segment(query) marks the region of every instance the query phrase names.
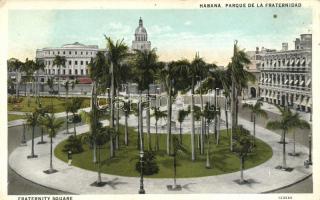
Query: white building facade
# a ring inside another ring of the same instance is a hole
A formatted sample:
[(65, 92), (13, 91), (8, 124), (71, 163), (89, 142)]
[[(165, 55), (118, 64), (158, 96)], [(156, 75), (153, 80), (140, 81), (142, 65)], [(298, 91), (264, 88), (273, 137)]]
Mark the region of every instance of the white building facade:
[(312, 67), (312, 34), (303, 34), (295, 40), (295, 50), (288, 50), (288, 43), (283, 43), (281, 51), (273, 51), (261, 53), (261, 63), (260, 68), (261, 72), (259, 81), (260, 95), (263, 99), (265, 101), (283, 106), (288, 105), (289, 107), (303, 111), (310, 112), (312, 107), (311, 79), (312, 75), (311, 73)]
[(146, 30), (144, 26), (143, 25), (143, 21), (140, 16), (139, 23), (139, 24), (135, 31), (134, 38), (135, 38), (132, 42), (132, 50), (142, 50), (140, 51), (146, 50), (150, 50), (151, 48), (151, 43), (152, 42), (148, 41), (148, 35)]
[(81, 77), (88, 76), (88, 69), (87, 67), (91, 59), (95, 57), (99, 49), (97, 45), (86, 45), (76, 42), (72, 44), (67, 44), (57, 48), (48, 48), (38, 49), (36, 52), (36, 59), (42, 60), (45, 66), (44, 73), (49, 76), (57, 76), (59, 70), (58, 66), (54, 65), (53, 62), (56, 56), (65, 57), (66, 61), (65, 63), (65, 67), (61, 67), (61, 71), (60, 73), (61, 79), (68, 79), (71, 77)]

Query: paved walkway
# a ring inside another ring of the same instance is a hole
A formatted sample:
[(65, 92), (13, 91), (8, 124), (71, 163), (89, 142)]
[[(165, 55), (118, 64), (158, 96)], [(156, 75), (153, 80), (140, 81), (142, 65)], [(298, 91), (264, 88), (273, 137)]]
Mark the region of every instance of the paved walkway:
[[(183, 186), (182, 191), (176, 192), (168, 191), (166, 186), (173, 183), (173, 179), (153, 179), (147, 178), (144, 180), (145, 186), (146, 193), (246, 193), (259, 193), (266, 192), (292, 184), (308, 176), (312, 173), (312, 167), (308, 169), (303, 167), (303, 163), (307, 158), (308, 149), (300, 144), (296, 144), (296, 150), (302, 154), (298, 157), (293, 157), (287, 156), (287, 165), (295, 169), (291, 172), (287, 172), (275, 169), (275, 166), (281, 164), (282, 156), (282, 145), (277, 143), (280, 139), (279, 135), (261, 127), (256, 126), (256, 136), (264, 141), (272, 147), (273, 151), (273, 155), (271, 159), (264, 163), (256, 167), (244, 171), (245, 179), (250, 180), (251, 184), (240, 185), (235, 182), (240, 176), (239, 172), (232, 173), (221, 175), (196, 178), (181, 178), (176, 181)], [(127, 177), (102, 174), (102, 180), (108, 182), (106, 186), (98, 188), (90, 186), (97, 178), (97, 173), (72, 166), (69, 166), (64, 162), (54, 157), (53, 162), (54, 167), (59, 172), (49, 175), (42, 172), (49, 168), (49, 143), (42, 145), (35, 145), (35, 151), (38, 156), (36, 159), (29, 159), (25, 158), (30, 154), (30, 145), (31, 141), (29, 141), (27, 146), (22, 146), (15, 149), (11, 154), (9, 158), (9, 164), (12, 169), (22, 176), (29, 180), (48, 187), (77, 194), (136, 194), (139, 188), (139, 177)], [(54, 140), (54, 147), (69, 136), (64, 134), (59, 133)], [(244, 125), (245, 128), (252, 130), (252, 123), (246, 120), (239, 118), (239, 123)], [(89, 130), (88, 124), (77, 127), (78, 134), (83, 133)], [(292, 145), (291, 140), (287, 148), (290, 152)], [(107, 125), (107, 120), (102, 122)], [(36, 143), (40, 138), (35, 139)]]

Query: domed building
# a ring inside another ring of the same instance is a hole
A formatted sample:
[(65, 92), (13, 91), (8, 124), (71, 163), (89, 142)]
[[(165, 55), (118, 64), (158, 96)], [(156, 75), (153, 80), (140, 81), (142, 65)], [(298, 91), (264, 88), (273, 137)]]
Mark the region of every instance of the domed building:
[(148, 35), (146, 30), (144, 26), (143, 25), (143, 21), (140, 16), (139, 22), (139, 26), (136, 28), (134, 36), (136, 40), (132, 41), (132, 49), (135, 50), (150, 50), (151, 48), (151, 43), (152, 42), (148, 41)]

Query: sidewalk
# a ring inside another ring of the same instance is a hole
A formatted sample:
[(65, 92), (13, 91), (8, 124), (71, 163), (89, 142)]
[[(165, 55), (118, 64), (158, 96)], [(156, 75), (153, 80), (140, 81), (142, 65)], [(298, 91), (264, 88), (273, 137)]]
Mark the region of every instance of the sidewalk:
[[(259, 193), (266, 192), (286, 186), (295, 183), (308, 176), (312, 173), (312, 166), (308, 169), (304, 168), (303, 163), (308, 157), (308, 148), (296, 143), (296, 150), (302, 154), (298, 157), (293, 157), (287, 156), (287, 165), (295, 169), (291, 172), (286, 172), (273, 168), (281, 163), (282, 157), (282, 145), (279, 144), (280, 136), (262, 127), (256, 126), (256, 136), (264, 141), (272, 147), (273, 151), (273, 155), (271, 159), (256, 167), (244, 171), (244, 176), (246, 180), (250, 180), (251, 184), (241, 185), (237, 184), (235, 180), (239, 179), (240, 172), (231, 173), (222, 175), (194, 178), (182, 178), (177, 180), (177, 184), (181, 184), (183, 188), (181, 191), (168, 191), (166, 185), (173, 184), (173, 179), (163, 178), (165, 179), (156, 179), (144, 178), (144, 186), (147, 193), (163, 194), (167, 193), (171, 194), (182, 193)], [(12, 169), (25, 178), (41, 185), (52, 188), (77, 194), (137, 194), (139, 187), (139, 177), (127, 177), (104, 174), (102, 174), (102, 180), (109, 183), (103, 187), (93, 187), (89, 185), (97, 180), (97, 173), (72, 166), (68, 166), (65, 162), (53, 157), (53, 166), (59, 172), (49, 175), (42, 172), (49, 168), (49, 143), (42, 145), (35, 145), (35, 152), (39, 157), (35, 159), (26, 159), (30, 152), (30, 145), (31, 141), (29, 141), (27, 146), (22, 146), (15, 149), (9, 157), (9, 164)], [(69, 136), (59, 133), (54, 140), (54, 147)], [(239, 123), (243, 125), (246, 129), (252, 130), (252, 123), (239, 117)], [(89, 125), (77, 126), (77, 133), (83, 133), (89, 130)], [(292, 147), (290, 139), (287, 148), (289, 153)], [(109, 122), (105, 120), (103, 122), (106, 126)], [(41, 139), (36, 138), (35, 143)]]

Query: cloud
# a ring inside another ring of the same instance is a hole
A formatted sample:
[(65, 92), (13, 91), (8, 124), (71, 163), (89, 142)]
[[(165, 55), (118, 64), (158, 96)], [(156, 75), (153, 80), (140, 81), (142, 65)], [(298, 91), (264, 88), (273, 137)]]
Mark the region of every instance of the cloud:
[(133, 30), (131, 26), (123, 24), (119, 22), (110, 22), (106, 28), (108, 33), (117, 34), (125, 35), (129, 33), (132, 33), (132, 29)]
[(147, 30), (148, 34), (153, 35), (155, 35), (167, 33), (172, 31), (173, 30), (171, 26), (165, 25), (164, 26), (158, 25), (152, 25), (154, 26), (147, 27)]
[(192, 24), (192, 22), (190, 21), (185, 21), (184, 24), (186, 26), (188, 26)]

